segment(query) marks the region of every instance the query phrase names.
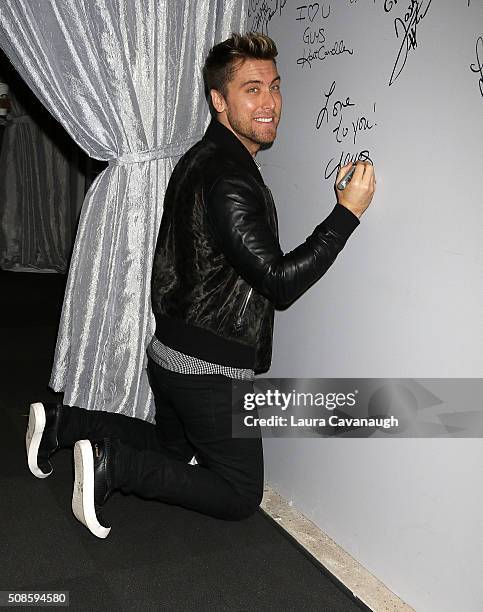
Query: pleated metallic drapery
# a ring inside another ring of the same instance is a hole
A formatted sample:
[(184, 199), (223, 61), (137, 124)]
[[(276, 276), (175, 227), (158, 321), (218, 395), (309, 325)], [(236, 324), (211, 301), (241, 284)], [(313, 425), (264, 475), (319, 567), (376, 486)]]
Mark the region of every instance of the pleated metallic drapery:
[(2, 0), (0, 5), (0, 44), (21, 76), (82, 149), (92, 157), (110, 161), (108, 168), (95, 179), (84, 201), (70, 268), (50, 385), (57, 391), (65, 391), (64, 403), (92, 409), (112, 411), (149, 420), (153, 419), (153, 401), (145, 370), (147, 346), (155, 327), (150, 305), (151, 267), (166, 185), (177, 157), (202, 135), (209, 117), (200, 73), (203, 60), (213, 43), (229, 36), (230, 32), (245, 29), (246, 0)]
[(32, 115), (28, 104), (26, 109), (20, 101), (24, 88), (16, 92), (10, 81), (11, 112), (4, 133), (0, 157), (0, 268), (15, 271), (67, 272), (77, 219), (84, 198), (85, 186), (85, 176), (79, 170), (79, 148), (75, 146), (62, 129), (47, 113)]

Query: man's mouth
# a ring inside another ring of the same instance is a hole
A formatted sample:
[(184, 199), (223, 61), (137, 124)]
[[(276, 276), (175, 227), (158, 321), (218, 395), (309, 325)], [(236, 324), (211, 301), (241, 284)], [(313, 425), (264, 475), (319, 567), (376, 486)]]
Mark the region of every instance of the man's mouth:
[(261, 123), (272, 123), (274, 120), (274, 118), (272, 117), (255, 117), (254, 120)]

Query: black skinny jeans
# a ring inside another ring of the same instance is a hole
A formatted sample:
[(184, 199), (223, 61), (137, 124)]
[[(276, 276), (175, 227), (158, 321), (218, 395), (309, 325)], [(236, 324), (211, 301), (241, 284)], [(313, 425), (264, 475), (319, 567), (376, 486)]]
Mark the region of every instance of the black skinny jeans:
[[(223, 375), (189, 375), (168, 371), (148, 358), (148, 376), (155, 400), (155, 425), (142, 420), (104, 411), (90, 411), (74, 407), (64, 407), (59, 429), (59, 442), (61, 446), (70, 446), (79, 439), (97, 440), (108, 437), (120, 439), (119, 451), (116, 455), (114, 470), (115, 486), (125, 493), (134, 493), (144, 497), (182, 506), (215, 517), (230, 520), (240, 520), (253, 514), (260, 504), (263, 492), (263, 453), (260, 435), (256, 438), (232, 438), (232, 413), (231, 380)], [(253, 391), (253, 383), (239, 380), (249, 393)], [(195, 454), (198, 466), (187, 463)]]

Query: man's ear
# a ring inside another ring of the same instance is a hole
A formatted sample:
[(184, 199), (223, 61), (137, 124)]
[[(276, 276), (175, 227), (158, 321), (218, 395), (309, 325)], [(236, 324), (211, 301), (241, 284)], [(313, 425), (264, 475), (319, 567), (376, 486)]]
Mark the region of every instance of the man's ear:
[(224, 111), (226, 107), (226, 103), (223, 95), (219, 91), (215, 89), (211, 89), (210, 92), (212, 104), (215, 110), (219, 113), (223, 112)]

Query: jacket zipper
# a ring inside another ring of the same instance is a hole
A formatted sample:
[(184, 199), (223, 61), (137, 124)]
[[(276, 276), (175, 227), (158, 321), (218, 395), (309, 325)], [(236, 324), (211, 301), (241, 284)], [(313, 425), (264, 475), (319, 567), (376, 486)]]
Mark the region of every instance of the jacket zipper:
[(246, 309), (247, 305), (252, 293), (253, 289), (251, 286), (245, 297), (240, 311), (236, 320), (236, 327), (240, 327), (243, 315)]

